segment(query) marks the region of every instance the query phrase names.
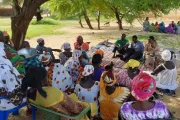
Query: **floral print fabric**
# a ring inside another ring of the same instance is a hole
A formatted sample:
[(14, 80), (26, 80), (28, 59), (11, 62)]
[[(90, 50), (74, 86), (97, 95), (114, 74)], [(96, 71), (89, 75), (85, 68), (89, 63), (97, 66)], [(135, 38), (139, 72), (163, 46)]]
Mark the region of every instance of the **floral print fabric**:
[(138, 111), (133, 108), (132, 107), (132, 103), (134, 102), (127, 102), (122, 105), (121, 110), (121, 114), (124, 119), (129, 120), (143, 120), (158, 119), (158, 118), (162, 119), (169, 118), (170, 115), (169, 114), (168, 110), (164, 104), (165, 103), (163, 103), (160, 101), (155, 101), (155, 105), (152, 109), (145, 111)]
[(82, 54), (83, 53), (79, 50), (74, 50), (73, 53), (72, 57), (64, 64), (65, 69), (67, 70), (69, 74), (72, 78), (72, 79), (74, 83), (77, 79), (79, 75), (78, 68), (80, 67), (80, 63), (79, 58)]
[(83, 102), (94, 103), (97, 105), (98, 105), (98, 95), (100, 88), (100, 84), (97, 80), (92, 87), (87, 89), (82, 87), (81, 86), (80, 84), (76, 84), (75, 91), (76, 95), (78, 96), (79, 100)]

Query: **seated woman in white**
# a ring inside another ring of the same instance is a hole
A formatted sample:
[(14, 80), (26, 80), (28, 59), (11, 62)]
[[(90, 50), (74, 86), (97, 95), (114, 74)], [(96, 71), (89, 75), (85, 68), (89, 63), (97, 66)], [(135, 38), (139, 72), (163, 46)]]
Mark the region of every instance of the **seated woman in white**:
[(161, 56), (164, 61), (164, 63), (160, 65), (153, 71), (152, 75), (157, 75), (157, 83), (156, 87), (162, 90), (170, 95), (175, 95), (175, 91), (177, 87), (178, 89), (177, 78), (177, 70), (175, 65), (173, 61), (171, 60), (172, 58), (171, 52), (168, 50), (166, 50), (162, 52)]
[(12, 109), (26, 101), (26, 97), (25, 93), (21, 90), (21, 77), (18, 71), (13, 67), (11, 62), (6, 58), (6, 53), (5, 53), (3, 44), (1, 45), (0, 46), (0, 98), (1, 96), (0, 103), (0, 110), (8, 110)]

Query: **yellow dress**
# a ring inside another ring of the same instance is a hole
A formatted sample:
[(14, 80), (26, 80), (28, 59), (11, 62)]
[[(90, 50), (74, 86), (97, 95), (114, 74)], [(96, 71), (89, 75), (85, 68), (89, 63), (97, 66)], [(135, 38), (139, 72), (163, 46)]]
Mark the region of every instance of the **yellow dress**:
[(107, 85), (103, 84), (103, 81), (101, 77), (100, 86), (101, 84), (100, 89), (101, 87), (100, 91), (100, 95), (99, 99), (100, 105), (100, 111), (102, 119), (107, 120), (118, 120), (118, 115), (120, 108), (120, 107), (125, 99), (127, 98), (130, 93), (129, 89), (124, 87), (116, 87), (116, 88), (113, 94), (110, 95), (106, 93), (106, 86)]
[(35, 101), (31, 100), (28, 100), (33, 103), (47, 108), (60, 113), (71, 116), (75, 116), (82, 112), (87, 106), (85, 106), (81, 103), (77, 102), (73, 100), (58, 89), (53, 87), (43, 87), (43, 90), (46, 92), (47, 96), (46, 98), (42, 97), (39, 93), (38, 91), (36, 94), (36, 99)]

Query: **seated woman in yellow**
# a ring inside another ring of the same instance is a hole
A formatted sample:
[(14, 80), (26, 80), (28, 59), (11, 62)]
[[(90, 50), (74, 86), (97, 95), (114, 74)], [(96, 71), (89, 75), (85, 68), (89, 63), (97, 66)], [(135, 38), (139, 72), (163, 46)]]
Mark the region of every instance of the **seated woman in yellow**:
[(52, 87), (44, 87), (47, 83), (46, 79), (47, 73), (45, 69), (40, 67), (36, 67), (38, 68), (32, 68), (28, 70), (25, 77), (22, 82), (22, 88), (25, 92), (27, 89), (27, 87), (31, 87), (27, 92), (27, 96), (30, 102), (50, 109), (57, 112), (67, 115), (71, 116), (75, 116), (82, 112), (83, 111), (85, 107), (83, 106), (84, 105), (73, 100), (61, 91), (59, 89)]
[(130, 93), (128, 88), (122, 87), (117, 87), (115, 86), (116, 82), (117, 81), (112, 69), (113, 69), (113, 63), (110, 64), (105, 67), (106, 71), (102, 74), (100, 82), (100, 96), (99, 100), (100, 104), (100, 108), (101, 118), (104, 120), (118, 120), (118, 114), (120, 106), (123, 104), (124, 100), (128, 97)]

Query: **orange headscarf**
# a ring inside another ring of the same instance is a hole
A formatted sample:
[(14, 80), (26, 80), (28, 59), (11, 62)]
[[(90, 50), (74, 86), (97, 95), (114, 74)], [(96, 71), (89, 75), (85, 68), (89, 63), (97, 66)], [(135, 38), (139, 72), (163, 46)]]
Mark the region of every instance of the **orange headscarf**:
[(99, 50), (96, 50), (94, 54), (100, 54), (102, 58), (104, 54), (104, 53), (101, 49), (97, 49)]

